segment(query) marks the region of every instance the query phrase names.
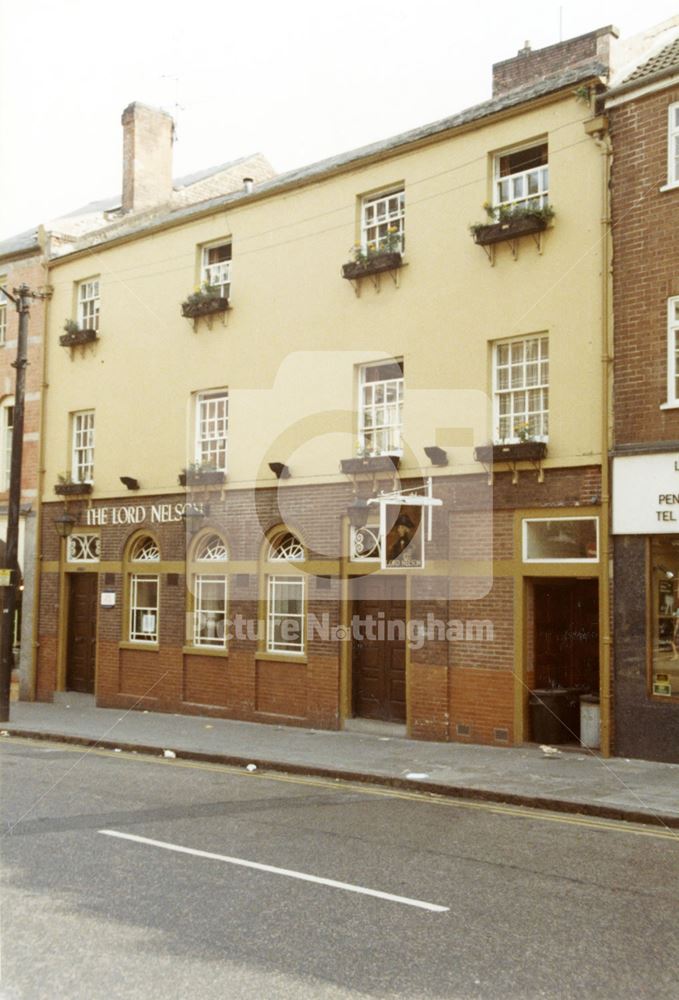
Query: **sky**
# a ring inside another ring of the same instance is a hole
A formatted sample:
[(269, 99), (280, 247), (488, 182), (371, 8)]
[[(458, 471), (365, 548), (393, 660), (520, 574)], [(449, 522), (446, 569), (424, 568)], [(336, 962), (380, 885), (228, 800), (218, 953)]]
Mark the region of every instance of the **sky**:
[(534, 49), (613, 23), (625, 38), (679, 13), (677, 0), (598, 2), (488, 2), (466, 5), (447, 0), (348, 0), (331, 4), (324, 0), (263, 0), (249, 5), (243, 0), (154, 0), (25, 0), (15, 5), (0, 1), (0, 240), (97, 199), (120, 193), (122, 169), (121, 111), (134, 99), (166, 109), (178, 122), (173, 173), (177, 177), (261, 150), (279, 172), (300, 166), (444, 117), (491, 97), (491, 63), (514, 56), (528, 39)]

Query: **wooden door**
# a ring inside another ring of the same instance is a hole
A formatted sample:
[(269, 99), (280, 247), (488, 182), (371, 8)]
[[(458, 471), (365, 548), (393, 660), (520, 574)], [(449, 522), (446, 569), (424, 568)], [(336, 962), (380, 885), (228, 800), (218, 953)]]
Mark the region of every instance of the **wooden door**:
[(353, 582), (355, 598), (352, 613), (358, 618), (360, 638), (354, 637), (352, 650), (353, 710), (355, 716), (394, 722), (404, 722), (406, 718), (405, 637), (406, 620), (405, 581), (403, 577), (374, 575)]
[(97, 575), (93, 573), (70, 574), (70, 589), (67, 655), (66, 684), (67, 690), (86, 693), (94, 693), (95, 656), (97, 613)]
[(552, 686), (586, 688), (597, 694), (599, 689), (599, 652), (598, 585), (597, 580), (555, 580), (534, 582), (535, 610), (535, 688), (548, 688)]

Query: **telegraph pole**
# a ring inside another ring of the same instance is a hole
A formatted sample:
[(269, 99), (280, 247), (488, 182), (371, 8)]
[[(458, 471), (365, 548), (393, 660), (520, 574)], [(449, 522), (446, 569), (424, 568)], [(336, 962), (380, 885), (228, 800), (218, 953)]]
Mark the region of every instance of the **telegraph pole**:
[(0, 722), (9, 721), (9, 705), (11, 676), (13, 665), (13, 642), (14, 622), (18, 591), (20, 584), (18, 561), (18, 549), (20, 510), (25, 390), (30, 299), (37, 297), (23, 284), (11, 294), (3, 289), (8, 298), (13, 301), (19, 315), (17, 355), (12, 365), (16, 370), (7, 528), (4, 566), (9, 572), (9, 582), (2, 589), (4, 596), (0, 626)]

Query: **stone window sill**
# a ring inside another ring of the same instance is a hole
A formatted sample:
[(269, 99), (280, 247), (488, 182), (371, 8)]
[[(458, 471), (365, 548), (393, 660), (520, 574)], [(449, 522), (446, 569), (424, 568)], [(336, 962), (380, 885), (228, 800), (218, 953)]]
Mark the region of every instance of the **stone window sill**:
[(205, 647), (193, 645), (187, 645), (182, 648), (183, 654), (188, 655), (207, 656), (221, 658), (228, 658), (228, 650), (224, 648)]

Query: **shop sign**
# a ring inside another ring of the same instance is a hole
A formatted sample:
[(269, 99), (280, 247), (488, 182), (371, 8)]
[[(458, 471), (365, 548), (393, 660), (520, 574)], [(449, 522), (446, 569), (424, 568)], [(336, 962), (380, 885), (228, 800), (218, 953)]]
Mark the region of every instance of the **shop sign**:
[(196, 510), (204, 514), (204, 506), (200, 503), (167, 503), (163, 504), (153, 504), (148, 507), (141, 505), (114, 506), (93, 507), (86, 510), (86, 526), (137, 525), (149, 521), (153, 523), (164, 523), (181, 522), (186, 509)]
[(616, 457), (613, 462), (613, 534), (679, 534), (679, 453)]

